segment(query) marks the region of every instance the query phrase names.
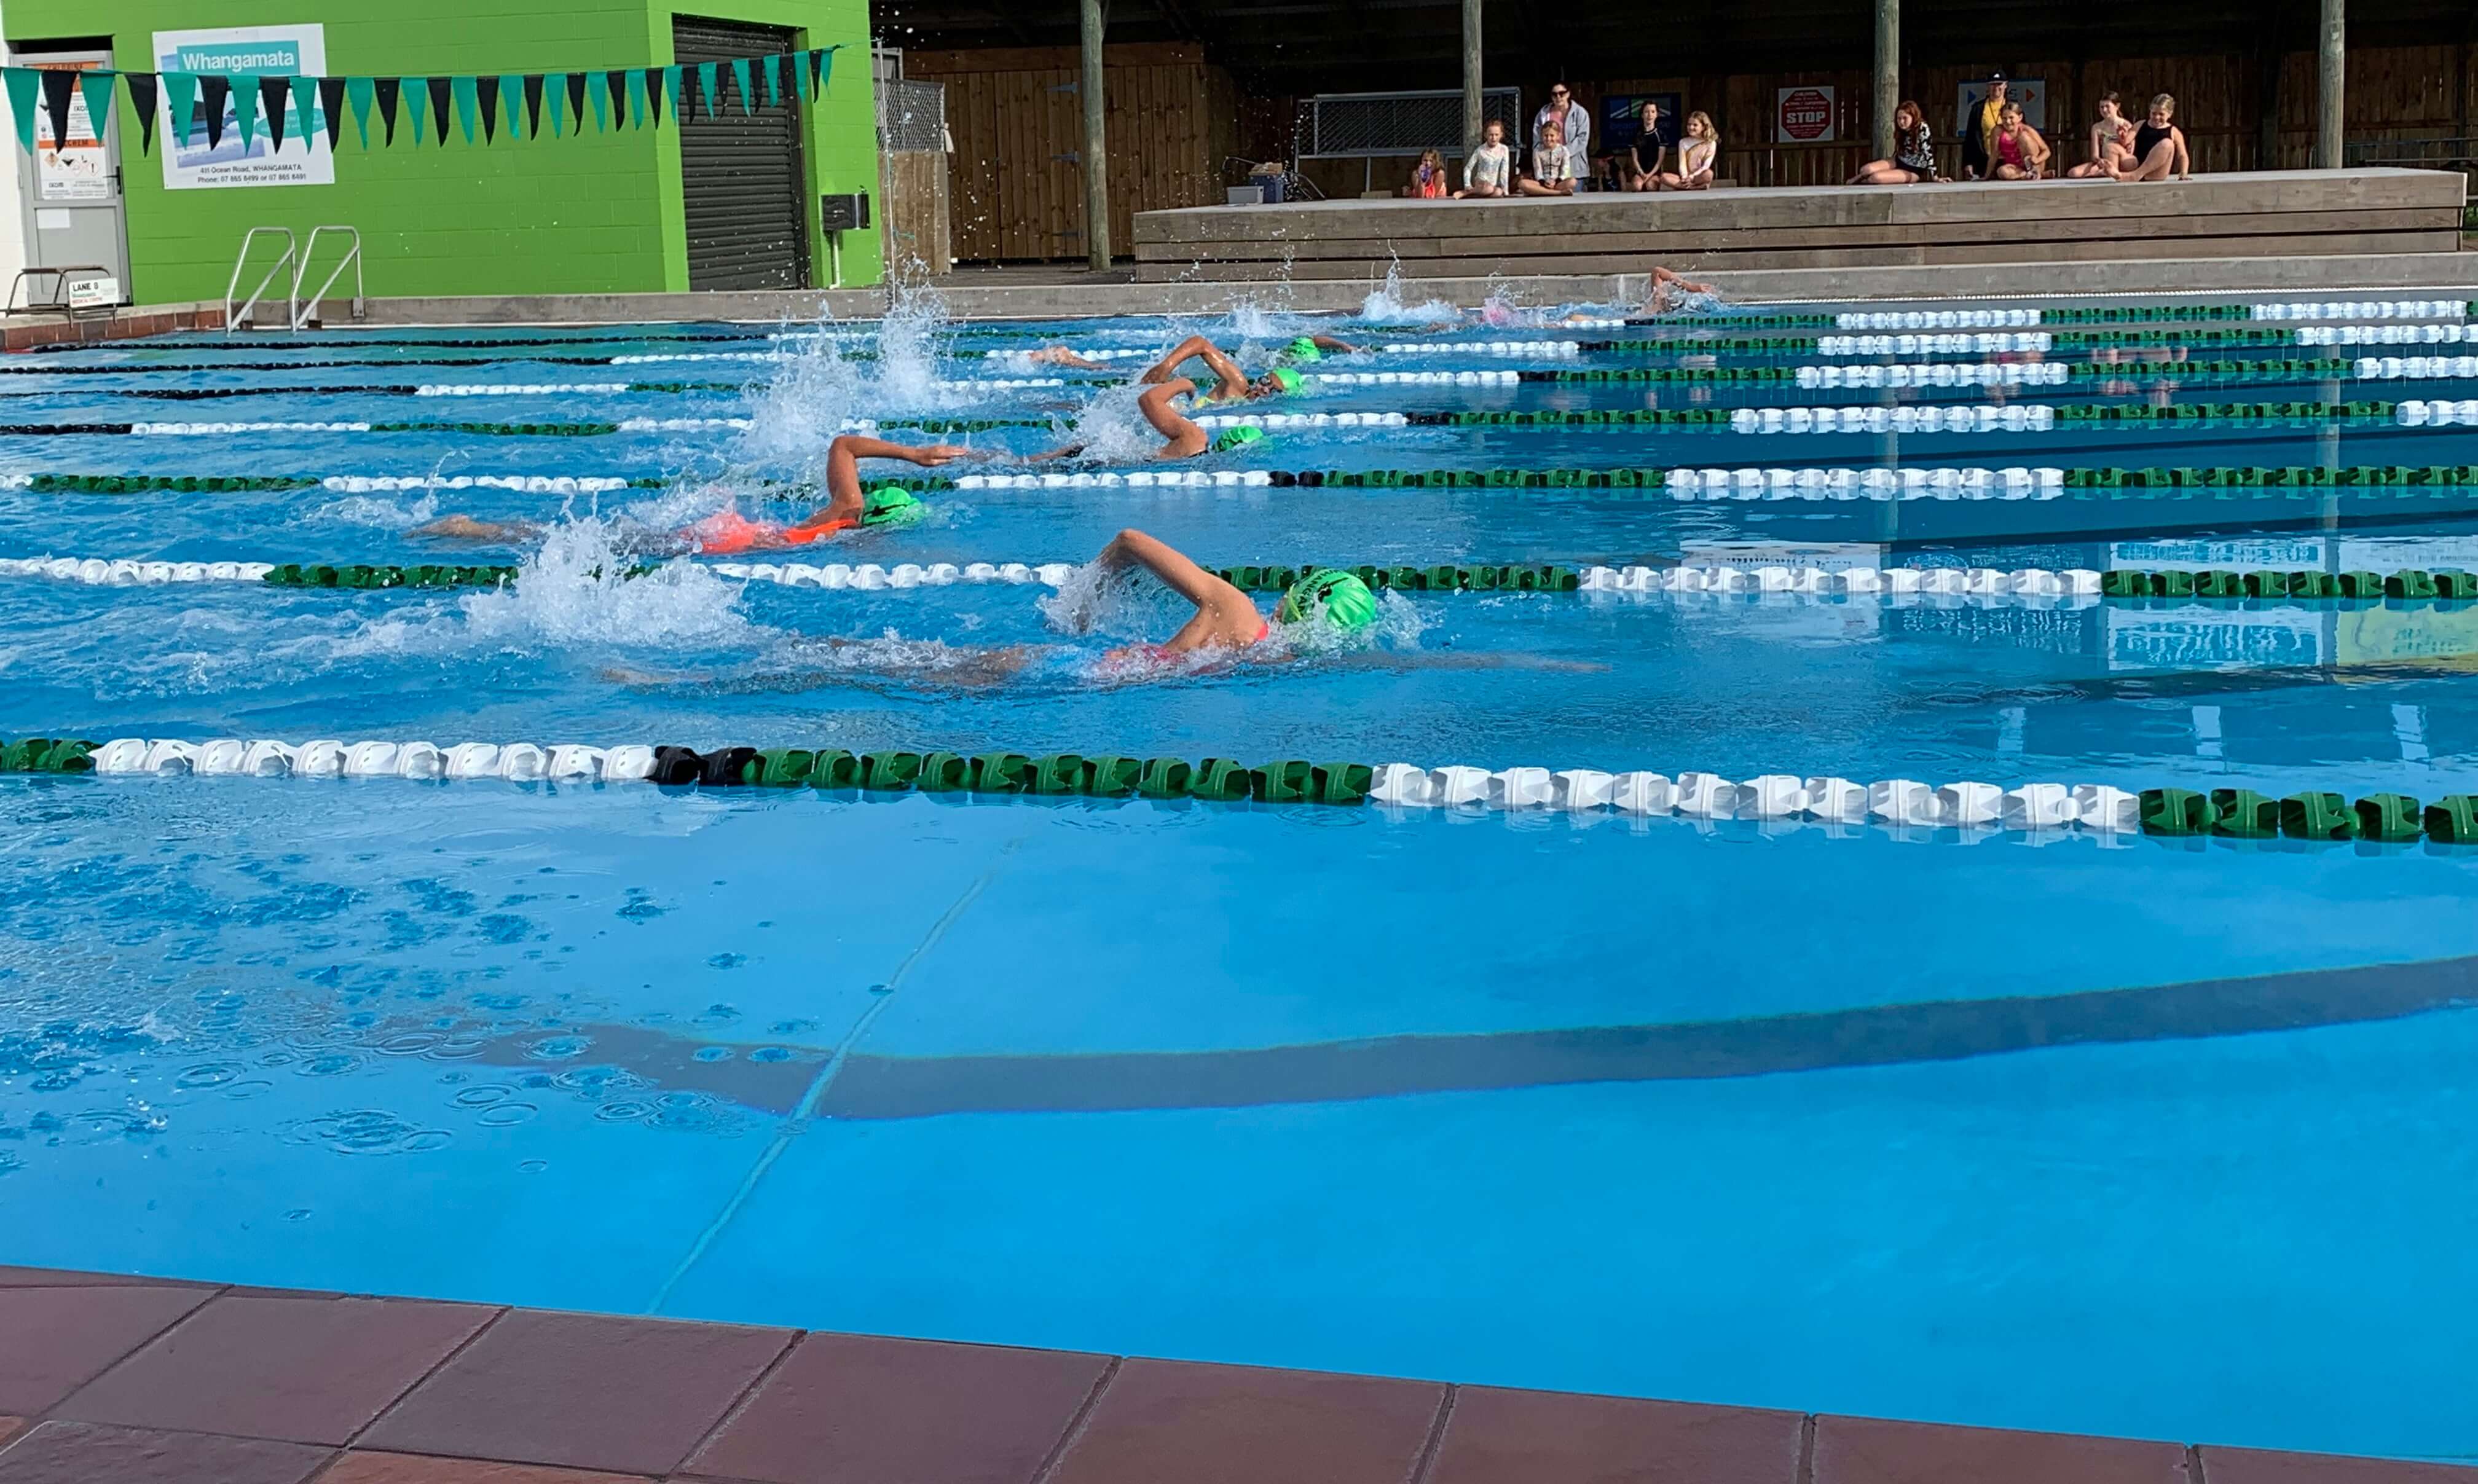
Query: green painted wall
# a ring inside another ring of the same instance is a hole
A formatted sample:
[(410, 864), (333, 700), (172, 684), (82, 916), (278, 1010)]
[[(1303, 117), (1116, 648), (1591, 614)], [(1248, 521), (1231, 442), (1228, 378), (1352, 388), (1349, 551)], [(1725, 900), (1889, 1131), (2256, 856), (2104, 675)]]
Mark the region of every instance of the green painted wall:
[[(133, 296), (144, 304), (222, 298), (242, 235), (253, 225), (288, 225), (303, 238), (317, 224), (352, 224), (364, 239), (367, 291), (373, 296), (677, 291), (689, 289), (678, 143), (667, 111), (663, 127), (592, 132), (553, 140), (546, 117), (542, 138), (465, 144), (451, 107), (449, 139), (416, 145), (401, 114), (395, 145), (387, 147), (374, 112), (369, 149), (361, 146), (347, 113), (332, 186), (166, 190), (158, 155), (139, 156), (124, 100), (114, 112), (121, 141)], [(111, 35), (117, 65), (150, 71), (154, 31), (323, 22), (329, 75), (411, 76), (525, 72), (670, 63), (672, 7), (609, 0), (422, 0), (419, 15), (385, 13), (369, 0), (297, 0), (265, 8), (226, 0), (10, 0), (4, 14), (12, 40)], [(800, 46), (842, 46), (821, 104), (805, 112), (804, 158), (812, 192), (878, 190), (866, 0), (711, 0), (684, 13), (798, 29)], [(876, 283), (882, 264), (876, 232), (845, 234), (843, 264), (846, 284)], [(816, 233), (813, 283), (827, 283), (826, 242)]]

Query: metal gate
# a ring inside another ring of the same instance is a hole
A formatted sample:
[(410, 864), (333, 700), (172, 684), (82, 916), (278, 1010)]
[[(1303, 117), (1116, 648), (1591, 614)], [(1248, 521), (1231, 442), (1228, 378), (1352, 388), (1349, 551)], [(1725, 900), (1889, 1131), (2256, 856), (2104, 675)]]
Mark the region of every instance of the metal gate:
[[(746, 112), (735, 88), (726, 107), (713, 117), (702, 105), (679, 124), (690, 284), (693, 289), (802, 289), (812, 286), (808, 190), (801, 151), (799, 113), (790, 100)], [(683, 64), (776, 55), (796, 48), (793, 31), (686, 15), (673, 16), (674, 60)]]

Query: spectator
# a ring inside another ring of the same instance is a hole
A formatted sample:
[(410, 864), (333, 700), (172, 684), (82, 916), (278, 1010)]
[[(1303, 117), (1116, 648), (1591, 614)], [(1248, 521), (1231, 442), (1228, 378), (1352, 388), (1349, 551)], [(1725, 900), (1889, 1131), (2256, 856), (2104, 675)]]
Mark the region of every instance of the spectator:
[(1575, 159), (1565, 145), (1560, 125), (1551, 120), (1535, 137), (1539, 141), (1526, 174), (1517, 182), (1517, 193), (1528, 196), (1572, 196), (1575, 192)]
[(2095, 119), (2086, 132), (2086, 160), (2064, 171), (2066, 178), (2086, 178), (2113, 174), (2113, 161), (2120, 148), (2120, 133), (2126, 125), (2121, 113), (2119, 94), (2112, 90), (2102, 94), (2098, 100)]
[(1449, 193), (1446, 169), (1439, 152), (1432, 148), (1423, 152), (1413, 173), (1407, 194), (1415, 198), (1439, 199), (1447, 197)]
[(2153, 99), (2145, 121), (2136, 132), (2129, 159), (2114, 171), (2115, 179), (2127, 182), (2166, 181), (2172, 169), (2180, 180), (2190, 179), (2190, 156), (2185, 137), (2172, 121), (2175, 99), (2163, 92)]
[(1659, 189), (1674, 190), (1694, 190), (1709, 188), (1716, 175), (1720, 143), (1713, 124), (1707, 113), (1702, 111), (1692, 111), (1687, 114), (1678, 151), (1678, 169), (1657, 176)]
[(1991, 74), (1983, 96), (1966, 113), (1961, 122), (1960, 139), (1963, 178), (1969, 180), (1988, 179), (1991, 173), (1996, 134), (2001, 125), (2002, 111), (2007, 101), (2008, 84), (2002, 71)]
[(1639, 134), (1628, 152), (1615, 157), (1621, 189), (1631, 192), (1656, 190), (1667, 150), (1659, 135), (1660, 111), (1657, 102), (1647, 100), (1641, 105)]
[(1898, 105), (1894, 114), (1894, 153), (1890, 158), (1868, 163), (1846, 185), (1899, 185), (1931, 182), (1936, 177), (1932, 132), (1917, 103), (1906, 99)]
[(1505, 125), (1501, 119), (1489, 119), (1484, 126), (1482, 140), (1472, 152), (1465, 164), (1465, 186), (1453, 193), (1455, 199), (1500, 197), (1510, 195), (1510, 152), (1504, 142)]
[(2026, 123), (2020, 104), (2008, 101), (2001, 112), (1999, 131), (1994, 140), (1994, 163), (1990, 178), (2002, 181), (2037, 180), (2043, 178), (2052, 152), (2042, 137)]
[(1540, 179), (1540, 162), (1546, 129), (1553, 124), (1558, 128), (1568, 161), (1563, 177), (1570, 182), (1581, 176), (1587, 168), (1590, 122), (1587, 111), (1572, 97), (1568, 86), (1561, 81), (1551, 88), (1549, 102), (1536, 113), (1531, 129), (1531, 178)]

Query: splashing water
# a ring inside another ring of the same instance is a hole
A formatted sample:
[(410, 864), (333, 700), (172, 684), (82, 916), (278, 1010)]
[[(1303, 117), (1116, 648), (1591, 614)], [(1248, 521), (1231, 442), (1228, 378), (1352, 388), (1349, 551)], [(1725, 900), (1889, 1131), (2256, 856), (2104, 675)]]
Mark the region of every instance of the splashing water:
[(1144, 418), (1138, 405), (1144, 388), (1132, 385), (1102, 390), (1077, 415), (1068, 440), (1084, 444), (1083, 458), (1116, 464), (1144, 462), (1155, 458), (1163, 444), (1162, 436)]
[(875, 361), (846, 359), (832, 321), (821, 320), (818, 338), (783, 342), (797, 349), (749, 399), (750, 427), (740, 437), (738, 451), (742, 462), (800, 468), (822, 457), (847, 420), (902, 413), (943, 410), (958, 403), (958, 394), (941, 387), (937, 360), (950, 321), (944, 299), (925, 286), (897, 286), (887, 315), (877, 323)]
[(350, 496), (314, 509), (309, 516), (310, 520), (391, 531), (404, 531), (438, 518), (439, 503), (436, 491), (431, 491), (406, 504), (369, 496)]
[(1361, 322), (1374, 326), (1405, 326), (1447, 325), (1460, 322), (1463, 316), (1455, 306), (1444, 300), (1430, 297), (1415, 305), (1406, 305), (1403, 296), (1405, 287), (1398, 261), (1390, 264), (1384, 283), (1366, 296), (1358, 316)]
[(432, 653), (479, 648), (535, 655), (576, 649), (629, 650), (746, 645), (771, 633), (748, 621), (741, 610), (741, 588), (693, 562), (670, 560), (637, 577), (628, 575), (643, 560), (624, 549), (623, 535), (635, 525), (620, 517), (588, 515), (550, 526), (540, 547), (525, 558), (512, 586), (462, 596), (452, 609), (416, 617), (376, 621), (365, 632), (364, 642), (371, 647)]

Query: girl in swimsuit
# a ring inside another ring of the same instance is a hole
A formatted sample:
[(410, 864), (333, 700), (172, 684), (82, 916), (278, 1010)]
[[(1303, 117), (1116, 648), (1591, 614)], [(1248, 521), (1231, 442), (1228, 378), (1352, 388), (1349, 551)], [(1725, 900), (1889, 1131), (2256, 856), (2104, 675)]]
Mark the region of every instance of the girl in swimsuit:
[(2190, 157), (2184, 135), (2173, 123), (2174, 98), (2164, 92), (2153, 98), (2145, 121), (2136, 132), (2130, 158), (2111, 171), (2120, 182), (2147, 182), (2167, 180), (2172, 170), (2179, 180), (2190, 179)]
[[(857, 466), (861, 459), (898, 459), (925, 468), (974, 456), (974, 451), (955, 445), (908, 446), (851, 434), (834, 439), (825, 463), (829, 502), (798, 522), (788, 524), (749, 520), (728, 508), (667, 537), (652, 537), (637, 544), (639, 550), (670, 550), (711, 555), (730, 555), (805, 545), (867, 524), (888, 523), (918, 513), (918, 502), (893, 487), (864, 490)], [(411, 531), (412, 536), (508, 544), (530, 541), (544, 532), (540, 522), (488, 522), (455, 514)]]
[(1708, 114), (1699, 110), (1687, 113), (1678, 152), (1678, 169), (1656, 176), (1659, 189), (1676, 190), (1707, 189), (1715, 179), (1719, 145), (1716, 130)]
[(2128, 126), (2119, 110), (2119, 95), (2113, 91), (2103, 93), (2097, 102), (2097, 117), (2086, 133), (2087, 159), (2064, 171), (2065, 177), (2072, 179), (2093, 178), (2112, 175), (2118, 158), (2124, 147), (2120, 139), (2120, 130)]
[(2049, 147), (2036, 130), (2026, 124), (2020, 104), (2008, 101), (2001, 111), (1991, 175), (1994, 180), (2017, 181), (2041, 179), (2051, 155)]

